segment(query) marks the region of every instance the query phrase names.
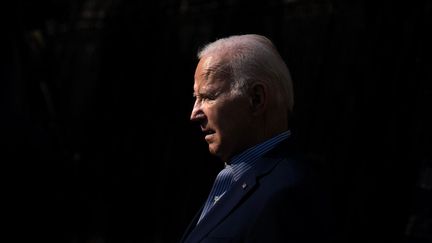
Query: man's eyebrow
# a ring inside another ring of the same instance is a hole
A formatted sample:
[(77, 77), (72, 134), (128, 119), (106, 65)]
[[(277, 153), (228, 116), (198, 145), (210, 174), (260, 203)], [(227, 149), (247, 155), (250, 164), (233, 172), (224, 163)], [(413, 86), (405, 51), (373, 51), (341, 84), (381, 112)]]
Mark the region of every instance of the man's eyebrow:
[(196, 93), (198, 92), (194, 92), (192, 93), (193, 97), (197, 98), (195, 97), (206, 95), (204, 93), (200, 92)]

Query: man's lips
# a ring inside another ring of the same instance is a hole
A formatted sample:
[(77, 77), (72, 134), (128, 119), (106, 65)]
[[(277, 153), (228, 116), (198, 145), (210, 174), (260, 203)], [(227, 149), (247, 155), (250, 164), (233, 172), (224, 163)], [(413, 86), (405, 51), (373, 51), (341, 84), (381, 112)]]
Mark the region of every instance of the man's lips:
[(215, 132), (216, 131), (209, 129), (205, 129), (207, 130), (202, 130), (202, 132), (206, 135), (214, 134)]
[(206, 130), (202, 130), (202, 131), (205, 136), (205, 140), (208, 141), (215, 133), (215, 131), (210, 129), (204, 129)]

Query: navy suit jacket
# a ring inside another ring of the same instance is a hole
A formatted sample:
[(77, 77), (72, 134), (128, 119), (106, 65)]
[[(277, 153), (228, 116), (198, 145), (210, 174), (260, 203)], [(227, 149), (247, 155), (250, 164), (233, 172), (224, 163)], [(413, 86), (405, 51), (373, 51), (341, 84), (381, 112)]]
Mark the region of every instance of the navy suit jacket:
[(291, 152), (293, 148), (288, 141), (284, 141), (271, 151), (267, 152), (257, 163), (255, 168), (248, 171), (236, 182), (232, 186), (198, 225), (197, 224), (202, 208), (196, 215), (180, 241), (185, 243), (206, 242), (300, 242), (334, 242), (332, 238), (333, 222), (330, 197), (320, 174), (319, 166), (308, 160), (300, 159)]

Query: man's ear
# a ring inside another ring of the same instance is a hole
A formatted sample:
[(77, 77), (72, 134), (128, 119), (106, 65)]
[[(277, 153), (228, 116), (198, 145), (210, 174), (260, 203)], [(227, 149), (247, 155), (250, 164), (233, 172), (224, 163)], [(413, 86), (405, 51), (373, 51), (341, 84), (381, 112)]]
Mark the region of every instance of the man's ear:
[(268, 90), (267, 86), (263, 83), (259, 82), (255, 82), (257, 83), (252, 84), (249, 91), (251, 108), (252, 112), (254, 115), (258, 115), (262, 114), (266, 110), (268, 103)]

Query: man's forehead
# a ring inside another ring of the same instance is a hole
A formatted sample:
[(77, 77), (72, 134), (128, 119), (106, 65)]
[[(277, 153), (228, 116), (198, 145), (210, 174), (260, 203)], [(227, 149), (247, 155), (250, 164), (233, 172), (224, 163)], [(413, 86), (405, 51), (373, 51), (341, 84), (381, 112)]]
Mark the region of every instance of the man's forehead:
[(194, 86), (194, 92), (199, 93), (206, 93), (216, 89), (220, 88), (221, 84), (221, 82), (215, 82), (211, 80), (213, 79), (207, 80), (209, 79), (201, 79), (199, 82), (195, 81)]
[(215, 63), (217, 59), (216, 57), (211, 55), (212, 56), (205, 56), (201, 58), (200, 62), (202, 66), (203, 70), (207, 70)]
[(202, 86), (206, 86), (210, 85), (211, 78), (212, 68), (214, 65), (215, 61), (215, 57), (213, 56), (206, 56), (202, 58), (201, 58), (197, 66), (197, 68), (195, 73), (195, 77), (194, 89), (196, 90), (202, 87)]

